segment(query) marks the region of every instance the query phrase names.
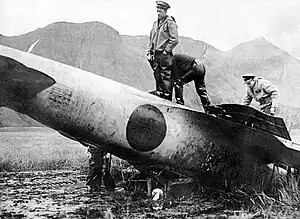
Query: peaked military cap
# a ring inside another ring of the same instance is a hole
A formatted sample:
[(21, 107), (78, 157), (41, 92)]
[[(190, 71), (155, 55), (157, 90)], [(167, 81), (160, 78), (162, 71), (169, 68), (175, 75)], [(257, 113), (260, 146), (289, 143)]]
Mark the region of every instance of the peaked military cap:
[(167, 3), (163, 1), (156, 1), (157, 6), (155, 7), (166, 10), (170, 8), (170, 5)]
[(243, 75), (242, 74), (242, 78), (245, 80), (251, 79), (255, 77), (255, 75), (251, 73), (247, 73)]

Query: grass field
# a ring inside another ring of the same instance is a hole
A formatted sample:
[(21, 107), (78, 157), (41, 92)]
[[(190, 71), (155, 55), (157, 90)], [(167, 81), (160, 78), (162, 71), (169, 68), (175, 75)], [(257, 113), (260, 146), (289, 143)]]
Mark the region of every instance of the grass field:
[(62, 136), (57, 132), (47, 128), (0, 128), (0, 171), (13, 171), (36, 170), (70, 169), (83, 169), (87, 167), (88, 159), (87, 149), (77, 142), (68, 139)]
[[(76, 142), (62, 136), (57, 132), (47, 128), (40, 128), (0, 128), (0, 172), (13, 171), (53, 170), (81, 170), (86, 172), (88, 165), (88, 157), (87, 148)], [(300, 214), (297, 213), (300, 205), (300, 199), (299, 178), (292, 178), (287, 181), (285, 176), (277, 176), (279, 186), (276, 192), (276, 198), (268, 195), (262, 191), (251, 190), (251, 192), (245, 190), (246, 184), (235, 191), (235, 196), (230, 199), (234, 199), (238, 196), (243, 196), (243, 203), (246, 198), (252, 203), (251, 212), (259, 212), (260, 217), (256, 217), (251, 214), (245, 213), (244, 217), (240, 212), (235, 218), (297, 218)], [(294, 141), (300, 143), (300, 130), (292, 130), (291, 134)], [(118, 167), (119, 173), (122, 168)], [(226, 196), (231, 196), (227, 194)]]

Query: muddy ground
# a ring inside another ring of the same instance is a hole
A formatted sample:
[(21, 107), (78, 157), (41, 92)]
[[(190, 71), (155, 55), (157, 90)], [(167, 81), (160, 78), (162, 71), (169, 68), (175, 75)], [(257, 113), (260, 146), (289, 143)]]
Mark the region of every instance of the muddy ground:
[(126, 191), (108, 193), (103, 187), (103, 191), (95, 194), (90, 194), (85, 184), (85, 175), (77, 171), (35, 171), (31, 172), (4, 172), (0, 173), (0, 218), (104, 218), (111, 218), (104, 215), (113, 215), (117, 218), (215, 218), (227, 218), (235, 213), (224, 210), (223, 206), (200, 198), (191, 200), (168, 199), (165, 203), (165, 207), (163, 210), (155, 211), (151, 208), (152, 204), (152, 199), (144, 196), (137, 196), (130, 192)]

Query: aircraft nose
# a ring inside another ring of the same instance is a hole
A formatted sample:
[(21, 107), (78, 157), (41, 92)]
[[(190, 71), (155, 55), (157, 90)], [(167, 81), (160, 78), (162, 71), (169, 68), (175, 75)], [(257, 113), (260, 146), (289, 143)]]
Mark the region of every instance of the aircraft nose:
[(43, 90), (55, 83), (55, 80), (49, 76), (35, 69), (30, 68), (11, 58), (4, 56), (0, 55), (0, 86), (8, 88), (8, 91), (15, 95), (16, 97), (25, 98), (31, 98)]

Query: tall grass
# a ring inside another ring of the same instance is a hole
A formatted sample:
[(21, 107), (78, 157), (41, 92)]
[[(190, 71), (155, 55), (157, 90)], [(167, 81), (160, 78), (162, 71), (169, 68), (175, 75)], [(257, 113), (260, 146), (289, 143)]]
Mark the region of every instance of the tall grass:
[(300, 206), (300, 196), (299, 181), (298, 176), (294, 175), (288, 176), (278, 173), (275, 176), (274, 181), (269, 186), (274, 188), (268, 192), (268, 194), (264, 191), (260, 192), (256, 192), (253, 196), (253, 203), (250, 207), (252, 211), (258, 212), (265, 218), (300, 218), (299, 208)]
[[(75, 141), (73, 141), (62, 136), (57, 132), (47, 128), (0, 128), (0, 171), (22, 171), (45, 170), (59, 170), (63, 169), (72, 170), (81, 170), (86, 172), (88, 168), (88, 160), (89, 154), (86, 147)], [(118, 180), (124, 180), (126, 173), (122, 173), (119, 169), (123, 169), (133, 168), (125, 161), (112, 156), (111, 170)]]
[(278, 192), (279, 192), (279, 200), (286, 205), (297, 208), (300, 208), (300, 195), (299, 180), (299, 176), (295, 175), (292, 175), (287, 178), (282, 178), (280, 183), (282, 185)]
[(74, 169), (79, 169), (79, 170), (87, 168), (88, 162), (88, 158), (87, 149), (83, 146), (76, 142), (68, 139), (49, 129), (41, 128), (25, 128), (9, 129), (0, 129), (0, 171), (17, 171), (40, 170)]
[(229, 156), (229, 159), (216, 166), (214, 174), (214, 178), (218, 181), (209, 182), (203, 190), (208, 196), (212, 197), (227, 208), (233, 210), (242, 209), (229, 218), (300, 218), (300, 213), (297, 212), (300, 207), (300, 197), (299, 178), (296, 176), (288, 176), (277, 171), (277, 168), (273, 173), (273, 169), (250, 158), (251, 157), (244, 157), (240, 160), (238, 156)]

